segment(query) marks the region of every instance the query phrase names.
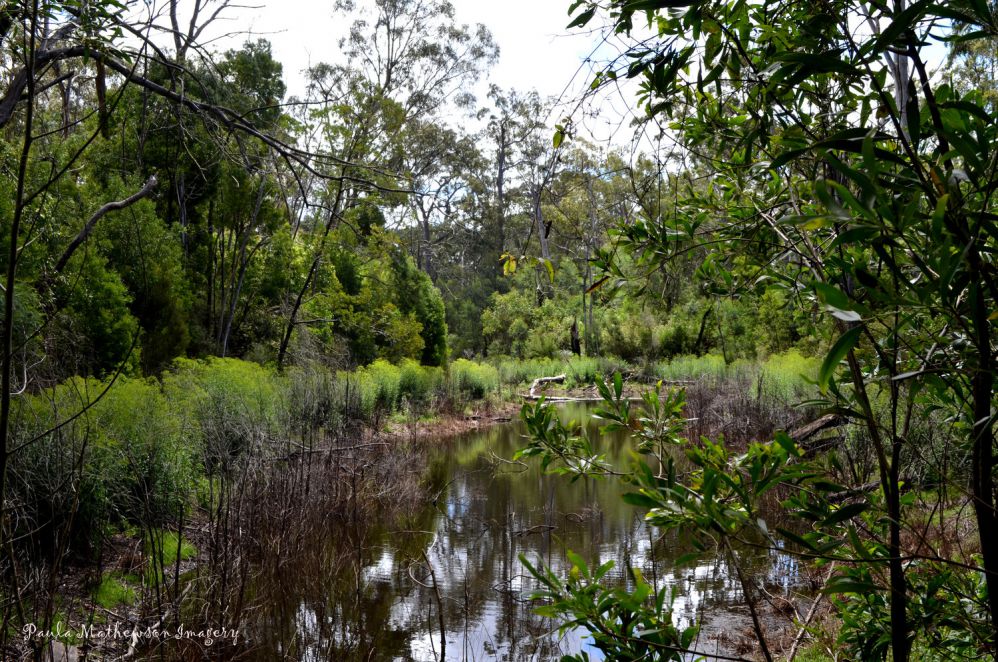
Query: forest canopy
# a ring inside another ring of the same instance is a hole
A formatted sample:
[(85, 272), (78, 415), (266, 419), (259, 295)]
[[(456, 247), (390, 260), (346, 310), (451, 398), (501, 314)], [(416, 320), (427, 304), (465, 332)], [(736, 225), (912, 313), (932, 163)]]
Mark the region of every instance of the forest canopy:
[[(732, 0), (566, 1), (568, 30), (591, 30), (623, 50), (598, 66), (586, 97), (570, 109), (535, 92), (489, 84), (500, 50), (488, 26), (466, 24), (449, 0), (339, 0), (328, 7), (347, 27), (336, 60), (311, 64), (301, 93), (289, 95), (284, 67), (265, 38), (215, 50), (203, 38), (238, 7), (227, 0), (168, 1), (158, 10), (123, 0), (17, 0), (0, 4), (0, 206), (4, 311), (0, 397), (0, 474), (5, 590), (23, 611), (17, 568), (52, 548), (51, 578), (69, 553), (98, 558), (105, 540), (132, 525), (182, 527), (190, 512), (217, 507), (214, 481), (265, 475), (315, 451), (307, 443), (422, 409), (460, 409), (542, 377), (598, 392), (608, 430), (631, 430), (657, 465), (611, 469), (583, 435), (540, 404), (522, 409), (530, 439), (523, 453), (562, 473), (626, 477), (652, 525), (692, 532), (699, 546), (739, 562), (734, 543), (749, 537), (831, 567), (822, 590), (836, 596), (837, 642), (855, 659), (951, 659), (996, 655), (994, 616), (998, 611), (998, 520), (995, 475), (995, 225), (998, 8), (986, 0), (804, 3)], [(598, 610), (587, 587), (529, 567), (548, 591), (546, 613), (600, 634), (604, 654), (637, 660), (686, 650), (685, 634), (659, 629), (662, 601), (613, 596)], [(725, 445), (726, 428), (686, 439), (686, 395), (664, 387), (693, 383), (709, 373), (757, 378), (735, 399), (749, 411), (743, 448)], [(587, 134), (585, 119), (609, 92), (634, 89), (634, 142), (602, 144)], [(783, 433), (769, 406), (790, 411), (793, 397), (809, 415), (832, 417), (848, 430), (827, 452), (815, 453)], [(760, 513), (776, 501), (803, 524), (772, 530)], [(666, 447), (682, 448), (693, 468), (679, 476), (666, 470)], [(948, 545), (953, 525), (975, 541), (967, 550)], [(753, 608), (761, 657), (774, 658)], [(132, 418), (143, 410), (162, 445)], [(54, 483), (39, 479), (48, 463), (62, 467)], [(694, 365), (698, 374), (667, 378), (678, 365)], [(64, 484), (84, 495), (71, 503), (59, 497)], [(625, 391), (624, 377), (649, 387), (638, 395)], [(765, 380), (793, 371), (791, 388)], [(927, 533), (937, 514), (941, 540)]]

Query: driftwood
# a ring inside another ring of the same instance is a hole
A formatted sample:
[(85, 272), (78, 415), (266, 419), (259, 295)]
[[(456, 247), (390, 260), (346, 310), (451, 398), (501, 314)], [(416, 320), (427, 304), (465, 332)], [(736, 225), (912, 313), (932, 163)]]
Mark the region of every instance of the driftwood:
[(836, 414), (827, 414), (788, 433), (791, 438), (803, 449), (806, 457), (812, 457), (817, 453), (840, 443), (843, 439), (842, 435), (830, 434), (820, 434), (829, 430), (845, 425), (848, 421), (843, 417)]
[(554, 383), (564, 383), (566, 376), (564, 373), (553, 377), (540, 377), (534, 380), (531, 386), (529, 394), (531, 398), (536, 397), (535, 391), (539, 386)]
[(871, 481), (871, 482), (829, 495), (828, 500), (832, 502), (841, 502), (879, 489), (882, 485), (880, 481)]
[(554, 397), (542, 395), (526, 394), (522, 395), (522, 397), (527, 400), (535, 401), (544, 398), (545, 403), (552, 404), (575, 402), (601, 402), (604, 400), (600, 397), (577, 397), (555, 396)]
[(820, 432), (843, 425), (845, 421), (842, 417), (836, 414), (827, 414), (788, 433), (789, 435), (796, 443), (800, 444), (813, 437)]

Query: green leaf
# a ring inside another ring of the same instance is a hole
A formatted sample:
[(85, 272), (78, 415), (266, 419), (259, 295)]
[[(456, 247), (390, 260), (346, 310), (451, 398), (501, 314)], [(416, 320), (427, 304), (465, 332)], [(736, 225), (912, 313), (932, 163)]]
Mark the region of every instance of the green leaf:
[(777, 531), (780, 535), (804, 549), (815, 551), (816, 547), (815, 544), (801, 536), (793, 532), (777, 526)]
[(852, 308), (851, 303), (847, 295), (837, 288), (830, 284), (819, 282), (815, 282), (812, 286), (822, 303), (839, 309), (846, 310)]
[(568, 24), (566, 29), (570, 29), (585, 26), (593, 17), (597, 7), (593, 5), (578, 15)]
[(859, 593), (857, 594), (876, 592), (882, 589), (874, 583), (848, 576), (838, 576), (831, 579), (822, 590), (821, 592), (825, 594), (848, 593)]
[(631, 0), (625, 3), (621, 11), (624, 12), (647, 11), (652, 11), (661, 9), (685, 7), (694, 4), (693, 0)]
[(632, 492), (630, 493), (625, 493), (622, 497), (623, 501), (633, 506), (645, 508), (653, 508), (660, 505), (657, 501), (646, 495), (641, 493)]
[(836, 342), (826, 356), (820, 368), (818, 382), (819, 386), (823, 392), (827, 389), (830, 379), (840, 363), (846, 356), (857, 344), (863, 327), (857, 326), (845, 332)]
[(554, 267), (552, 262), (548, 259), (540, 259), (541, 262), (546, 269), (550, 282), (554, 284)]
[(867, 242), (880, 234), (880, 228), (869, 226), (859, 226), (850, 228), (838, 234), (829, 247), (829, 252), (841, 245), (845, 246)]
[(933, 4), (931, 0), (922, 0), (912, 5), (896, 16), (889, 26), (884, 29), (869, 49), (872, 54), (878, 54), (895, 44), (901, 35), (912, 29), (920, 18), (924, 18), (925, 8)]
[(825, 526), (833, 526), (857, 516), (869, 508), (869, 503), (859, 502), (845, 505), (837, 509), (828, 517), (823, 520), (822, 524)]

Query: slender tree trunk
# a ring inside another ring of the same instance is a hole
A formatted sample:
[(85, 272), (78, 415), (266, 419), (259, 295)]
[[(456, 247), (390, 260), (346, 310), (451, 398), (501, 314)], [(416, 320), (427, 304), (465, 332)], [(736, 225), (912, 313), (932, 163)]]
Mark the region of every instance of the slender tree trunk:
[[(33, 142), (35, 85), (35, 55), (38, 12), (38, 1), (33, 2), (29, 27), (30, 31), (26, 56), (27, 81), (24, 135), (18, 168), (14, 211), (10, 228), (5, 281), (3, 331), (0, 353), (2, 353), (2, 373), (0, 377), (0, 544), (6, 553), (10, 542), (7, 536), (6, 482), (10, 453), (10, 417), (13, 364), (13, 325), (19, 232), (25, 209), (25, 190), (29, 158)], [(15, 585), (14, 600), (19, 612), (21, 608), (20, 595)]]
[(246, 250), (250, 236), (257, 222), (262, 205), (265, 190), (263, 177), (262, 176), (252, 217), (246, 227), (240, 247), (238, 275), (233, 291), (230, 293), (228, 310), (220, 340), (222, 358), (227, 355), (228, 345), (238, 300), (244, 281), (245, 274), (252, 256), (262, 244), (258, 243), (247, 257)]
[(546, 229), (544, 221), (541, 202), (542, 194), (542, 186), (538, 184), (533, 195), (533, 213), (542, 259), (545, 263), (545, 267), (538, 267), (538, 306), (542, 300), (552, 296), (552, 285), (547, 267), (551, 261), (551, 256)]
[(866, 382), (854, 353), (851, 349), (847, 356), (854, 389), (877, 457), (881, 486), (886, 501), (888, 520), (888, 564), (890, 580), (889, 599), (892, 653), (894, 662), (907, 662), (909, 658), (908, 622), (906, 617), (907, 591), (903, 562), (901, 557), (900, 534), (901, 527), (899, 482), (901, 439), (893, 438), (891, 445), (891, 457), (887, 456), (883, 437), (866, 390)]
[(418, 201), (416, 210), (421, 230), (421, 236), (419, 256), (419, 266), (434, 282), (436, 278), (432, 253), (432, 230), (430, 218), (431, 212), (423, 207), (422, 201)]
[[(979, 363), (972, 377), (972, 402), (974, 423), (972, 435), (971, 476), (971, 490), (978, 529), (988, 595), (988, 603), (992, 627), (989, 645), (992, 654), (998, 652), (995, 637), (995, 624), (998, 617), (998, 518), (996, 514), (994, 498), (994, 432), (992, 414), (992, 405), (995, 365), (991, 340), (991, 327), (988, 304), (983, 286), (978, 279), (972, 287), (974, 342)], [(976, 250), (971, 250), (971, 269), (982, 267), (980, 257)]]
[(537, 186), (533, 195), (533, 214), (541, 252), (542, 259), (549, 261), (551, 257), (546, 228), (543, 218), (542, 205), (542, 186)]
[(341, 185), (338, 190), (324, 231), (305, 279), (294, 300), (289, 316), (288, 322), (278, 350), (277, 363), (278, 370), (283, 370), (287, 356), (287, 352), (294, 329), (297, 323), (297, 316), (309, 288), (314, 279), (321, 262), (325, 247), (325, 243), (338, 217), (338, 211), (342, 203), (344, 192)]
[(505, 252), (506, 239), (505, 234), (505, 183), (507, 164), (507, 129), (504, 122), (500, 128), (497, 157), (496, 192), (496, 202), (497, 206), (496, 219), (496, 235), (497, 253), (495, 257), (495, 265), (498, 275), (502, 275), (501, 257)]

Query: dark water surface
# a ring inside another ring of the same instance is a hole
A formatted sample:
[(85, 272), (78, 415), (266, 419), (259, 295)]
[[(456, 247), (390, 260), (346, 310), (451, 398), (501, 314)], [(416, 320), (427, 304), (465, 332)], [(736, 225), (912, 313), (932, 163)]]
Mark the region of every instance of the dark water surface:
[[(642, 513), (619, 499), (626, 488), (615, 480), (569, 482), (568, 478), (542, 475), (535, 461), (525, 464), (507, 462), (523, 443), (523, 425), (516, 421), (439, 443), (430, 453), (425, 483), (435, 500), (412, 517), (396, 522), (360, 521), (327, 541), (317, 541), (316, 548), (336, 548), (331, 567), (296, 568), (255, 588), (255, 602), (264, 606), (249, 621), (259, 659), (324, 660), (546, 660), (583, 649), (600, 658), (583, 631), (558, 635), (555, 622), (535, 616), (527, 597), (536, 586), (518, 559), (519, 554), (553, 567), (561, 576), (567, 575), (566, 548), (579, 553), (593, 566), (614, 559), (613, 581), (626, 582), (626, 566), (639, 567), (649, 582), (674, 589), (674, 618), (682, 625), (707, 615), (699, 649), (715, 652), (718, 631), (748, 628), (748, 616), (739, 606), (742, 590), (723, 558), (678, 566), (673, 560), (692, 549), (674, 534), (662, 536), (643, 523)], [(769, 592), (788, 591), (799, 575), (788, 556), (756, 551), (750, 561), (764, 574)], [(601, 442), (610, 462), (624, 467), (632, 455), (629, 440), (617, 435)], [(584, 406), (563, 408), (565, 418), (585, 417)]]

